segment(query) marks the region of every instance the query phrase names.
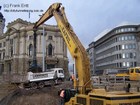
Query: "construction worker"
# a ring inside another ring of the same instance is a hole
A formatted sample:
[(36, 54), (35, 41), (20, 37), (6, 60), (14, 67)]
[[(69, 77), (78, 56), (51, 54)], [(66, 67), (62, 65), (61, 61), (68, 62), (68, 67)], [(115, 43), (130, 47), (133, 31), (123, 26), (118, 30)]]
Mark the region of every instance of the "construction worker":
[(72, 81), (73, 83), (75, 78), (74, 74), (73, 73), (71, 77)]
[(126, 92), (130, 92), (131, 84), (129, 82), (126, 88)]
[(64, 97), (65, 95), (65, 90), (63, 89), (61, 89), (60, 94), (60, 105), (64, 105), (65, 101)]

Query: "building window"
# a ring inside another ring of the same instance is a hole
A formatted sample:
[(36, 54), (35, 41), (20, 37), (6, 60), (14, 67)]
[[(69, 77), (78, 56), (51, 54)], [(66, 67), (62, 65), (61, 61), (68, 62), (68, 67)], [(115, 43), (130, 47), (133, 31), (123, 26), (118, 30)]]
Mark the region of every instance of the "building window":
[(4, 71), (4, 65), (3, 63), (1, 69), (2, 67), (2, 74)]
[(3, 52), (3, 60), (5, 57), (5, 52)]
[(33, 45), (31, 43), (29, 46), (29, 56), (32, 56), (33, 54)]
[(133, 54), (133, 58), (136, 58), (136, 53), (134, 52)]
[(121, 45), (119, 45), (119, 50), (121, 50)]
[(9, 73), (11, 73), (12, 67), (11, 68), (11, 63), (8, 63), (8, 69)]
[(11, 45), (11, 58), (13, 55), (13, 47)]
[(122, 49), (125, 49), (125, 45), (122, 45)]
[(122, 45), (121, 48), (122, 49), (136, 49), (136, 44), (124, 44), (126, 45)]
[(53, 49), (51, 44), (49, 44), (48, 47), (48, 55), (51, 56), (52, 56), (52, 51)]
[(122, 58), (128, 58), (126, 59), (131, 58), (136, 58), (136, 53), (122, 53)]
[(123, 53), (122, 56), (122, 58), (125, 58), (125, 53)]
[(125, 35), (124, 40), (128, 40), (128, 36), (126, 36)]
[(134, 40), (135, 40), (135, 36), (131, 36), (131, 39)]
[(129, 53), (125, 53), (125, 58), (129, 58)]
[(121, 53), (120, 55), (119, 53), (119, 59), (123, 58), (122, 57)]
[(134, 61), (134, 67), (138, 66), (137, 65), (136, 61), (135, 63)]
[(3, 41), (3, 47), (7, 46), (6, 45), (5, 41), (4, 43)]
[(48, 36), (48, 39), (51, 40), (52, 40), (52, 36)]
[(0, 43), (0, 49), (2, 47), (2, 43)]
[(126, 62), (123, 62), (123, 67), (127, 66), (126, 65)]
[(0, 52), (0, 61), (1, 59), (2, 54)]
[(132, 44), (132, 48), (135, 49), (136, 49), (136, 44)]
[(127, 45), (125, 45), (125, 49), (128, 49), (129, 47), (129, 50), (131, 46)]
[(135, 36), (133, 35), (126, 35), (124, 36), (120, 36), (118, 37), (118, 41), (124, 41), (131, 40), (135, 40)]
[(4, 71), (4, 64), (0, 64), (0, 74), (1, 76)]
[(132, 40), (133, 35), (129, 35), (128, 38), (128, 40)]
[(122, 35), (122, 42), (125, 38), (124, 35), (123, 37)]
[(120, 63), (120, 67), (122, 67), (122, 63)]
[(10, 44), (13, 44), (13, 39), (10, 39)]

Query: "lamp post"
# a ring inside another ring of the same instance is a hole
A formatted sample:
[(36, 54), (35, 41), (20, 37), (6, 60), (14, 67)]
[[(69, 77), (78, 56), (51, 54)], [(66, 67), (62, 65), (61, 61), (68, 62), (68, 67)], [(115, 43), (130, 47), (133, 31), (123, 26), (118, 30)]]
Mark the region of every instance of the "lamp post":
[[(44, 25), (42, 25), (43, 29), (42, 42), (42, 70), (44, 73), (45, 70), (45, 66), (46, 68), (45, 63), (45, 34)], [(41, 17), (43, 15), (38, 15)]]
[(42, 70), (44, 73), (45, 69), (45, 37), (44, 33), (45, 35), (44, 28), (44, 24), (43, 26), (43, 31), (42, 42), (42, 46), (43, 58), (43, 68), (42, 66), (43, 70)]

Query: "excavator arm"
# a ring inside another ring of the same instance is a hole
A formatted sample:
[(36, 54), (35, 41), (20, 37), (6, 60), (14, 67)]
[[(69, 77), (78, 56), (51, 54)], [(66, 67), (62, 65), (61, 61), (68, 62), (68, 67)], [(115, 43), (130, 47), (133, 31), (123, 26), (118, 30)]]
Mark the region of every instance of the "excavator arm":
[[(74, 32), (66, 17), (64, 10), (64, 7), (61, 7), (61, 3), (53, 3), (49, 8), (35, 24), (34, 27), (34, 42), (36, 39), (36, 31), (38, 27), (53, 16), (54, 16), (57, 22), (57, 24), (61, 32), (61, 34), (66, 43), (69, 50), (72, 56), (75, 60), (75, 64), (78, 75), (78, 79), (76, 87), (80, 93), (75, 95), (75, 91), (74, 90), (74, 95), (72, 90), (69, 91), (65, 90), (66, 95), (65, 100), (65, 105), (133, 105), (139, 105), (140, 103), (140, 93), (138, 92), (130, 92), (132, 93), (126, 92), (127, 93), (119, 91), (108, 92), (104, 89), (94, 89), (90, 88), (92, 87), (90, 79), (90, 65), (86, 50), (85, 49)], [(35, 52), (34, 54), (34, 59), (35, 57)]]
[(35, 22), (34, 28), (37, 28), (42, 24), (53, 16), (53, 12), (55, 11), (59, 11), (59, 7), (60, 8), (62, 4), (60, 3), (54, 3), (56, 4), (52, 4), (48, 9), (36, 23)]
[(61, 3), (53, 3), (49, 8), (35, 24), (34, 27), (35, 30), (42, 24), (53, 16), (55, 17), (57, 24), (61, 32), (62, 36), (65, 41), (70, 52), (72, 57), (75, 59), (75, 64), (78, 75), (78, 80), (76, 84), (76, 88), (78, 88), (79, 93), (84, 94), (85, 94), (88, 89), (91, 89), (90, 76), (90, 65), (86, 50), (85, 49), (74, 32), (66, 17), (64, 10), (64, 7), (61, 7)]

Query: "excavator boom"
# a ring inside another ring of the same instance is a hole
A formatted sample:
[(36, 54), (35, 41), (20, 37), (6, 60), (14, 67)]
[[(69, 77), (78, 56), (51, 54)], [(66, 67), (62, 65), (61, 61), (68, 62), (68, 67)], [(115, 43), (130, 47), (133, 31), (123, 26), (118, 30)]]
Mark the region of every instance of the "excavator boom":
[(49, 8), (42, 16), (39, 20), (35, 23), (34, 28), (36, 28), (40, 26), (42, 24), (53, 16), (53, 12), (55, 9), (55, 11), (59, 10), (59, 9), (62, 4), (60, 3), (56, 3), (52, 4)]
[(64, 10), (64, 7), (61, 7), (61, 3), (55, 3), (51, 5), (48, 9), (36, 23), (35, 22), (34, 28), (36, 29), (38, 27), (53, 16), (55, 17), (57, 24), (62, 34), (62, 36), (65, 41), (70, 52), (72, 56), (75, 60), (75, 63), (76, 69), (78, 73), (78, 78), (79, 80), (76, 87), (77, 87), (80, 93), (85, 93), (87, 89), (89, 89), (91, 88), (90, 79), (90, 65), (86, 50), (85, 49), (81, 43), (78, 38), (75, 34), (71, 26), (67, 20)]
[(103, 89), (91, 89), (92, 85), (90, 79), (90, 64), (89, 59), (87, 55), (87, 53), (85, 49), (74, 32), (70, 24), (67, 19), (64, 11), (64, 7), (61, 7), (61, 3), (53, 3), (49, 8), (37, 22), (35, 23), (34, 28), (34, 36), (36, 36), (36, 31), (38, 27), (53, 16), (55, 17), (57, 24), (61, 32), (61, 34), (66, 43), (67, 46), (72, 56), (75, 60), (75, 67), (77, 71), (78, 75), (78, 79), (76, 87), (78, 90), (78, 94), (75, 95), (75, 91), (73, 95), (73, 91), (69, 90), (65, 90), (65, 105), (140, 105), (140, 93), (138, 92), (134, 92), (130, 93), (126, 92), (117, 92), (119, 91), (113, 92), (109, 92), (102, 88)]

